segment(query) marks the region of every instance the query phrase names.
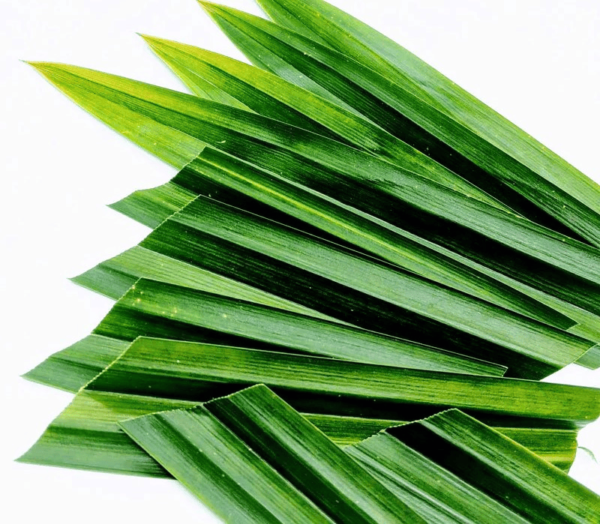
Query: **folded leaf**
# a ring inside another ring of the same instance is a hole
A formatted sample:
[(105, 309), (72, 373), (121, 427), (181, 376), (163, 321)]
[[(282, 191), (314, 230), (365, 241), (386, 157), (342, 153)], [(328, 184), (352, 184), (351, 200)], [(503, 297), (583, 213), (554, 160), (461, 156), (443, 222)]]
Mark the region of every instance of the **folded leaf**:
[[(271, 514), (276, 515), (275, 522), (288, 522), (291, 515), (279, 516), (282, 510), (297, 511), (294, 487), (338, 522), (416, 522), (419, 517), (425, 522), (453, 523), (508, 522), (568, 522), (579, 523), (598, 522), (599, 497), (514, 442), (458, 410), (447, 411), (423, 421), (392, 428), (352, 448), (345, 454), (291, 407), (263, 386), (256, 386), (195, 408), (154, 414), (119, 423), (129, 436), (202, 500), (230, 521), (249, 520), (266, 521)], [(287, 504), (281, 488), (292, 492), (291, 502)], [(382, 506), (392, 511), (398, 520), (381, 511)], [(417, 515), (402, 513), (404, 507), (410, 507)]]
[(22, 376), (29, 380), (61, 389), (71, 392), (76, 392), (96, 377), (100, 372), (121, 355), (128, 346), (130, 341), (99, 335), (92, 334), (65, 349), (54, 354), (33, 369)]
[(458, 410), (450, 410), (427, 419), (390, 429), (347, 449), (347, 453), (369, 470), (398, 497), (403, 500), (429, 522), (460, 522), (476, 524), (483, 522), (533, 522), (543, 524), (550, 522), (583, 523), (600, 522), (600, 497), (537, 457), (525, 448)]
[(423, 279), (411, 273), (370, 260), (337, 246), (212, 200), (200, 197), (153, 232), (140, 244), (144, 247), (264, 289), (354, 325), (431, 345), (509, 366), (509, 375), (538, 378), (577, 359), (595, 344)]
[[(420, 236), (438, 243), (565, 300), (593, 312), (600, 312), (597, 296), (600, 296), (600, 256), (597, 250), (490, 206), (340, 143), (301, 129), (238, 109), (118, 77), (74, 67), (40, 63), (35, 66), (48, 78), (84, 107), (101, 116), (102, 100), (106, 100), (109, 111), (105, 120), (112, 122), (115, 104), (120, 104), (158, 122), (189, 134), (215, 147), (256, 165), (282, 174), (287, 178), (322, 192)], [(153, 131), (152, 126), (123, 128), (122, 117), (116, 126), (120, 131), (138, 136), (140, 129)]]
[[(159, 411), (197, 406), (197, 402), (163, 399), (152, 397), (82, 390), (71, 403), (51, 424), (34, 446), (20, 458), (20, 462), (80, 469), (156, 477), (164, 477), (170, 475), (127, 437), (118, 426), (118, 422)], [(577, 430), (570, 429), (507, 427), (495, 427), (499, 431), (532, 450), (537, 455), (567, 471), (575, 459)], [(346, 446), (357, 443), (388, 427), (401, 424), (407, 421), (335, 416), (331, 415), (303, 414), (306, 418), (339, 445)]]
[[(326, 236), (325, 229), (340, 236), (334, 237), (339, 244), (344, 237), (356, 247), (358, 243), (372, 253), (402, 265), (395, 253), (385, 249), (385, 243), (404, 241), (407, 248), (413, 248), (414, 257), (424, 258), (421, 266), (410, 256), (404, 261), (412, 270), (436, 281), (434, 270), (438, 265), (443, 279), (457, 262), (461, 271), (477, 271), (472, 276), (476, 281), (481, 273), (487, 276), (490, 288), (483, 286), (480, 298), (493, 301), (486, 290), (499, 287), (493, 282), (498, 281), (538, 301), (528, 305), (516, 296), (509, 308), (591, 340), (600, 340), (600, 317), (579, 308), (479, 264), (456, 253), (352, 208), (322, 196), (321, 204), (328, 206), (324, 210), (336, 220), (332, 223), (321, 211), (314, 219), (307, 211), (305, 197), (302, 206), (287, 205), (307, 196), (308, 191), (293, 185), (287, 185), (295, 193), (288, 200), (283, 193), (280, 201), (271, 184), (269, 192), (257, 191), (252, 184), (259, 180), (264, 184), (266, 178), (277, 182), (277, 177), (253, 168), (247, 164), (238, 164), (232, 159), (208, 147), (167, 184), (148, 190), (138, 191), (112, 206), (132, 218), (155, 228), (176, 211), (188, 204), (198, 195), (204, 195), (319, 236)], [(87, 276), (76, 281), (102, 293), (101, 283), (118, 286), (115, 295), (121, 296), (126, 290), (130, 281), (118, 285), (118, 275), (98, 268), (92, 273), (101, 272), (102, 278)], [(596, 356), (600, 351), (590, 350), (577, 362), (595, 369), (600, 363)], [(282, 212), (278, 214), (274, 207), (260, 205), (259, 201), (246, 197), (252, 194), (261, 200), (313, 223), (321, 229), (315, 228)], [(571, 328), (553, 311), (557, 311), (579, 323)], [(366, 243), (365, 232), (379, 235), (381, 242)], [(215, 183), (217, 178), (243, 190), (245, 194)], [(456, 288), (456, 273), (442, 282)], [(121, 267), (120, 262), (106, 261), (107, 268)], [(362, 230), (361, 234), (353, 235), (352, 224), (357, 224)], [(148, 274), (128, 270), (132, 278)], [(539, 301), (552, 309), (545, 311), (539, 308)], [(176, 196), (185, 193), (185, 202), (178, 201)], [(149, 278), (165, 280), (154, 273)], [(461, 290), (474, 289), (472, 285), (466, 285)], [(287, 187), (280, 179), (278, 187)], [(346, 222), (346, 227), (335, 227)], [(242, 184), (248, 178), (247, 185)], [(503, 300), (505, 307), (509, 304)]]
[(315, 357), (141, 337), (133, 342), (123, 355), (87, 386), (87, 390), (154, 396), (184, 400), (203, 401), (236, 391), (244, 386), (262, 383), (270, 386), (301, 412), (393, 420), (422, 418), (448, 407), (457, 407), (476, 414), (485, 422), (495, 421), (495, 425), (509, 426), (519, 420), (524, 427), (572, 428), (583, 425), (597, 418), (600, 413), (600, 389), (570, 386), (523, 380), (432, 372), (380, 366)]
[(364, 469), (299, 414), (265, 387), (258, 386), (189, 410), (178, 410), (150, 415), (120, 423), (128, 435), (194, 494), (228, 522), (323, 522), (388, 523), (425, 522)]
[[(593, 219), (590, 211), (596, 214), (600, 213), (600, 189), (596, 183), (536, 140), (407, 50), (362, 22), (322, 0), (259, 0), (260, 5), (276, 23), (314, 39), (361, 63), (420, 98), (467, 127), (538, 175), (537, 183), (544, 184), (544, 180), (554, 185), (558, 193), (581, 202), (579, 210), (589, 216), (590, 220), (577, 226), (568, 222), (568, 217), (564, 217), (564, 224), (575, 229), (596, 246), (600, 239), (597, 219)], [(539, 193), (538, 198), (544, 198), (544, 193)], [(552, 204), (548, 198), (544, 205)]]
[(148, 397), (139, 397), (106, 393), (91, 393), (84, 390), (78, 394), (67, 408), (54, 420), (41, 437), (18, 461), (25, 463), (116, 473), (156, 477), (169, 477), (168, 473), (124, 434), (117, 424), (120, 421), (164, 410), (192, 407), (198, 403)]
[[(251, 104), (257, 89), (263, 97), (269, 96), (332, 128), (336, 124), (327, 124), (329, 113), (318, 109), (314, 99), (320, 100), (321, 96), (309, 97), (303, 89), (306, 77), (354, 109), (357, 113), (463, 177), (507, 206), (530, 219), (561, 232), (580, 238), (572, 229), (589, 228), (594, 221), (600, 224), (600, 217), (477, 134), (383, 76), (337, 52), (257, 17), (222, 6), (204, 4), (205, 8), (235, 44), (259, 67), (274, 62), (268, 69), (294, 84), (294, 89), (281, 80), (275, 81), (270, 73), (262, 72), (233, 60), (190, 46), (152, 38), (149, 43), (162, 59), (192, 84), (195, 78), (208, 79), (237, 98)], [(252, 107), (262, 115), (260, 102)], [(230, 80), (232, 75), (239, 77), (235, 86)], [(327, 97), (327, 103), (336, 106), (331, 97)], [(313, 95), (322, 95), (321, 89)], [(292, 68), (297, 74), (290, 74)], [(562, 217), (562, 223), (555, 217)]]

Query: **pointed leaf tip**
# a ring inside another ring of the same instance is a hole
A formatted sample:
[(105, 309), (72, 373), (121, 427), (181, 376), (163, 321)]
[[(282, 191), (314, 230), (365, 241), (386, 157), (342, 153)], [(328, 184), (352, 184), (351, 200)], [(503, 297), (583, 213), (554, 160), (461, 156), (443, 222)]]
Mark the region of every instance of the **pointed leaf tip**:
[(203, 9), (210, 15), (214, 13), (217, 13), (220, 9), (224, 7), (224, 6), (203, 0), (198, 0), (198, 2)]

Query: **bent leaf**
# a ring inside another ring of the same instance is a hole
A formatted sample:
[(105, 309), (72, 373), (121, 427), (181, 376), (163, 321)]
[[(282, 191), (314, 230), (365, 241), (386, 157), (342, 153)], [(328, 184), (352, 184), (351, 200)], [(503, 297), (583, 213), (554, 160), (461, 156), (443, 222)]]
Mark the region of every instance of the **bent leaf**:
[[(600, 213), (600, 190), (597, 184), (556, 154), (430, 66), (392, 40), (339, 9), (322, 0), (259, 0), (260, 5), (276, 23), (314, 39), (365, 65), (430, 104), (475, 132), (538, 175), (540, 181), (544, 180), (556, 186), (559, 191), (581, 202), (583, 211), (587, 207), (596, 214)], [(599, 243), (597, 220), (592, 220), (579, 232), (595, 245)]]
[[(551, 366), (561, 367), (577, 359), (595, 344), (452, 290), (438, 286), (413, 274), (364, 258), (334, 245), (209, 199), (200, 197), (153, 232), (142, 242), (142, 246), (245, 282), (258, 288), (267, 286), (271, 292), (352, 324), (506, 365), (511, 375), (538, 378), (549, 371)], [(331, 302), (332, 294), (328, 289), (335, 289), (335, 294), (344, 296), (344, 303)], [(374, 305), (377, 310), (376, 316), (368, 313)], [(360, 318), (364, 315), (373, 320), (366, 321)], [(266, 281), (266, 273), (273, 275)], [(352, 295), (354, 303), (348, 303)]]
[(453, 374), (396, 368), (314, 357), (141, 337), (133, 342), (128, 349), (86, 388), (91, 391), (107, 391), (126, 394), (148, 395), (185, 400), (204, 401), (236, 391), (245, 386), (264, 383), (278, 392), (300, 412), (385, 419), (420, 418), (449, 407), (457, 407), (476, 414), (485, 422), (494, 420), (503, 422), (520, 420), (524, 427), (574, 428), (594, 420), (600, 415), (600, 390), (589, 388), (513, 379)]
[(347, 449), (347, 453), (369, 470), (387, 487), (430, 522), (462, 522), (476, 524), (483, 522), (532, 522), (543, 524), (550, 522), (588, 523), (600, 521), (600, 497), (504, 436), (458, 410), (450, 410), (421, 421), (390, 429)]
[[(288, 507), (278, 496), (278, 488), (292, 484), (338, 522), (392, 522), (389, 515), (377, 514), (379, 505), (372, 506), (374, 500), (384, 500), (397, 517), (404, 507), (395, 505), (402, 501), (426, 522), (478, 524), (483, 521), (506, 522), (568, 522), (579, 523), (598, 522), (599, 497), (514, 442), (458, 410), (450, 410), (422, 421), (390, 429), (347, 450), (346, 455), (298, 413), (264, 386), (256, 386), (194, 408), (153, 414), (119, 423), (128, 435), (209, 506), (225, 512), (232, 505), (228, 497), (246, 504), (233, 507), (240, 512), (232, 519), (253, 520), (253, 511), (269, 510), (276, 513)], [(275, 482), (274, 497), (268, 487)], [(361, 485), (369, 495), (365, 498)], [(417, 515), (409, 515), (411, 523)], [(374, 477), (380, 485), (370, 482)]]
[(189, 410), (179, 410), (150, 415), (120, 423), (128, 435), (198, 497), (228, 522), (322, 522), (389, 523), (424, 522), (364, 469), (288, 405), (263, 386), (258, 386)]
[[(197, 406), (197, 402), (166, 399), (152, 397), (82, 390), (65, 410), (55, 419), (33, 447), (18, 460), (27, 463), (108, 472), (156, 477), (168, 477), (168, 473), (128, 438), (119, 427), (118, 423), (132, 418), (165, 410)], [(575, 459), (577, 445), (577, 431), (572, 429), (532, 428), (520, 427), (495, 427), (498, 431), (527, 447), (542, 458), (567, 471)], [(359, 442), (388, 427), (402, 424), (411, 420), (387, 420), (304, 413), (306, 418), (340, 446), (348, 446)], [(405, 414), (410, 418), (410, 410)]]
[(129, 345), (130, 341), (93, 334), (60, 351), (55, 353), (27, 373), (22, 376), (28, 380), (72, 392), (76, 392), (92, 380), (111, 363), (122, 354)]

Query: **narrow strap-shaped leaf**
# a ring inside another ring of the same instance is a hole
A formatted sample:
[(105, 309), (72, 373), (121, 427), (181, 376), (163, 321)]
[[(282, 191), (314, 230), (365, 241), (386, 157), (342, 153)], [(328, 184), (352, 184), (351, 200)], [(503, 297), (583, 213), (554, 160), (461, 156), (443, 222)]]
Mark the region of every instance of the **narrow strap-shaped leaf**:
[[(144, 396), (82, 390), (75, 397), (69, 406), (54, 420), (36, 443), (18, 461), (27, 463), (155, 477), (164, 477), (170, 475), (127, 437), (118, 426), (118, 422), (164, 410), (197, 406), (198, 402), (166, 399)], [(505, 427), (496, 427), (499, 431), (532, 450), (537, 455), (568, 471), (575, 457), (577, 431), (572, 429)], [(338, 445), (345, 446), (356, 444), (381, 430), (407, 422), (407, 420), (387, 420), (304, 413), (305, 417)], [(405, 416), (410, 417), (410, 409)]]
[[(450, 257), (438, 254), (428, 246), (423, 246), (408, 233), (402, 236), (384, 226), (373, 222), (370, 217), (328, 198), (287, 182), (272, 174), (258, 169), (208, 147), (199, 157), (189, 164), (170, 182), (157, 191), (147, 190), (135, 193), (126, 200), (128, 204), (116, 207), (128, 215), (143, 220), (148, 214), (145, 210), (138, 214), (137, 209), (148, 209), (158, 217), (166, 217), (171, 209), (168, 201), (161, 209), (160, 200), (174, 188), (174, 194), (185, 192), (190, 195), (201, 194), (244, 209), (335, 240), (364, 250), (432, 280), (562, 329), (569, 329), (575, 322), (560, 313), (497, 281), (454, 261)], [(117, 298), (140, 276), (198, 288), (188, 278), (172, 280), (173, 269), (183, 267), (188, 274), (190, 266), (165, 257), (153, 261), (147, 249), (135, 248), (148, 255), (139, 263), (129, 260), (134, 254), (128, 252), (75, 279), (78, 283)], [(124, 270), (130, 276), (121, 282), (118, 277)], [(98, 287), (107, 284), (115, 287), (105, 291)], [(272, 213), (275, 209), (282, 211), (279, 215)], [(269, 205), (261, 207), (260, 202)]]
[(335, 358), (355, 360), (412, 368), (498, 376), (504, 375), (506, 367), (410, 341), (391, 337), (294, 312), (189, 288), (149, 280), (141, 279), (115, 305), (94, 331), (93, 335), (66, 349), (53, 355), (24, 376), (29, 379), (71, 391), (81, 388), (118, 356), (125, 342), (134, 340), (137, 336), (147, 336), (250, 347), (255, 349), (290, 352), (304, 352)]
[[(166, 336), (182, 340), (191, 332), (210, 337), (212, 332), (250, 347), (321, 355), (339, 359), (366, 362), (405, 368), (427, 369), (460, 373), (502, 376), (506, 369), (502, 366), (452, 353), (406, 340), (394, 338), (361, 329), (237, 299), (159, 282), (141, 279), (117, 303), (93, 332), (99, 334), (132, 340), (141, 335)], [(183, 324), (186, 328), (187, 333), (177, 333)]]
[[(219, 70), (215, 70), (216, 76), (210, 74), (211, 68), (207, 70), (209, 74), (202, 74), (196, 70), (186, 67), (177, 60), (171, 60), (168, 51), (168, 46), (163, 50), (163, 45), (171, 42), (146, 35), (141, 35), (151, 48), (193, 93), (200, 97), (210, 99), (223, 104), (253, 112), (332, 138), (348, 143), (345, 139), (314, 120), (257, 90), (244, 90), (244, 86), (235, 75), (219, 75)], [(218, 97), (206, 96), (211, 88), (222, 94)], [(283, 82), (280, 78), (271, 75), (277, 83)], [(222, 56), (215, 53), (206, 52), (211, 55)]]
[[(406, 333), (398, 336), (450, 349), (447, 345), (425, 340), (429, 333), (418, 334), (424, 328), (412, 328), (426, 325), (438, 330), (440, 343), (445, 340), (443, 333), (465, 345), (454, 350), (507, 365), (512, 376), (528, 376), (517, 368), (520, 358), (511, 358), (506, 348), (526, 358), (522, 363), (529, 369), (526, 359), (535, 359), (548, 365), (563, 366), (577, 359), (595, 344), (452, 290), (438, 286), (413, 274), (366, 259), (334, 245), (214, 201), (200, 197), (153, 232), (142, 242), (142, 246), (227, 275), (259, 287), (265, 287), (264, 276), (268, 270), (278, 282), (268, 282), (272, 292), (352, 324), (387, 333), (386, 329), (364, 325), (356, 320), (357, 314), (342, 316), (345, 304), (318, 305), (322, 299), (328, 301), (321, 286), (331, 287), (335, 282), (349, 291), (341, 291), (347, 302), (351, 289), (361, 294), (362, 311), (368, 313), (368, 304), (380, 300), (396, 310), (394, 322), (398, 327), (402, 322)], [(308, 273), (320, 277), (310, 289), (306, 289)], [(233, 262), (235, 258), (243, 258), (244, 267)], [(484, 341), (493, 345), (494, 349), (486, 350)], [(468, 346), (474, 336), (480, 341)], [(213, 259), (218, 249), (224, 253)], [(472, 318), (481, 319), (475, 326)]]
[[(311, 232), (316, 231), (320, 237), (324, 233), (334, 239), (356, 247), (429, 279), (560, 328), (567, 329), (573, 325), (572, 321), (531, 299), (527, 295), (517, 292), (493, 279), (486, 277), (414, 240), (414, 236), (407, 233), (402, 235), (373, 221), (370, 217), (327, 197), (286, 181), (273, 174), (256, 168), (211, 148), (206, 148), (198, 157), (184, 168), (171, 183), (181, 185), (193, 193), (206, 195), (205, 178), (233, 190), (230, 194), (219, 194), (212, 197), (222, 202), (228, 203), (268, 218), (280, 218), (267, 215), (255, 205), (246, 204), (239, 194), (277, 209), (285, 215), (295, 217), (300, 224), (309, 224), (312, 229), (301, 226), (304, 231)], [(296, 226), (288, 220), (287, 225)]]
[[(249, 59), (261, 66), (275, 55), (274, 63), (268, 70), (277, 74), (284, 67), (284, 75), (291, 83), (303, 86), (305, 76), (355, 109), (361, 115), (468, 180), (509, 207), (530, 219), (561, 232), (580, 238), (572, 229), (590, 229), (595, 222), (600, 224), (598, 215), (477, 134), (385, 77), (337, 52), (257, 17), (222, 6), (204, 5), (208, 12)], [(203, 50), (166, 41), (156, 41), (155, 48), (166, 62), (175, 61), (188, 77), (192, 72), (209, 75), (217, 82), (221, 77), (213, 70), (218, 67), (222, 77), (232, 66), (228, 59), (207, 55)], [(283, 85), (277, 90), (272, 88), (269, 81), (270, 75), (256, 73), (252, 68), (243, 69), (243, 80), (258, 89), (310, 115), (315, 113), (306, 97), (295, 96)], [(233, 90), (225, 79), (218, 83), (224, 89)], [(210, 61), (210, 72), (206, 72), (205, 61)], [(288, 68), (296, 69), (298, 74), (290, 75)], [(323, 119), (322, 113), (317, 113), (315, 119)], [(281, 66), (288, 61), (289, 66)]]
[[(600, 213), (599, 187), (596, 183), (543, 145), (407, 50), (362, 22), (322, 0), (260, 0), (260, 4), (275, 22), (323, 43), (365, 65), (464, 124), (545, 179), (576, 199), (596, 213)], [(597, 235), (594, 230), (587, 230), (584, 235), (591, 241), (598, 243)]]
[(513, 379), (452, 374), (395, 368), (315, 357), (157, 339), (139, 338), (109, 367), (88, 386), (88, 390), (147, 395), (188, 400), (203, 401), (235, 391), (242, 386), (263, 383), (276, 390), (297, 409), (303, 412), (390, 419), (397, 419), (399, 412), (411, 419), (449, 407), (458, 407), (477, 414), (485, 420), (507, 421), (521, 416), (531, 420), (524, 425), (548, 422), (554, 427), (561, 423), (583, 425), (597, 418), (600, 413), (600, 389), (589, 388)]
[[(352, 327), (310, 317), (289, 311), (285, 311), (222, 296), (196, 292), (192, 294), (186, 294), (184, 289), (177, 287), (168, 288), (141, 280), (132, 292), (125, 296), (116, 309), (123, 307), (158, 317), (167, 315), (180, 322), (206, 329), (239, 337), (252, 343), (294, 352), (305, 352), (339, 359), (373, 363), (398, 367), (498, 376), (503, 375), (505, 368), (413, 342), (394, 338)], [(97, 331), (104, 331), (112, 322), (113, 312), (98, 326)], [(169, 303), (169, 311), (163, 314), (162, 309)]]
[[(54, 83), (85, 107), (91, 106), (95, 114), (99, 114), (99, 100), (107, 100), (111, 108), (118, 102), (164, 124), (198, 137), (215, 147), (290, 178), (410, 231), (448, 247), (570, 302), (595, 312), (600, 312), (597, 298), (600, 288), (600, 257), (597, 250), (453, 191), (359, 151), (316, 134), (244, 111), (138, 82), (70, 66), (36, 64), (37, 68)], [(134, 127), (125, 131), (140, 134), (140, 128)]]
[(176, 74), (180, 79), (190, 90), (194, 94), (199, 97), (248, 111), (252, 111), (250, 108), (238, 99), (232, 96), (228, 92), (221, 89), (214, 84), (196, 75), (191, 75), (185, 71), (181, 70), (176, 71), (171, 65), (167, 64)]
[[(349, 453), (364, 465), (370, 464), (392, 483), (397, 482), (404, 488), (415, 484), (415, 473), (420, 482), (419, 490), (429, 494), (440, 503), (446, 502), (460, 513), (467, 508), (478, 510), (467, 522), (481, 522), (486, 509), (476, 498), (456, 499), (456, 486), (448, 483), (448, 473), (478, 491), (483, 493), (532, 522), (543, 524), (550, 522), (587, 523), (600, 522), (600, 497), (511, 440), (458, 410), (451, 410), (421, 421), (390, 429), (355, 446)], [(424, 464), (429, 467), (429, 475), (418, 474)]]
[(330, 321), (337, 321), (333, 318), (323, 315), (317, 311), (307, 308), (264, 291), (222, 276), (144, 248), (136, 246), (102, 263), (72, 279), (77, 284), (118, 300), (141, 278), (159, 281), (239, 299)]
[[(152, 189), (135, 192), (113, 206), (117, 210), (134, 219), (143, 222), (147, 221), (148, 225), (156, 227), (172, 214), (189, 203), (199, 194), (245, 209), (260, 215), (273, 217), (273, 207), (268, 214), (265, 208), (257, 209), (256, 202), (245, 198), (240, 192), (224, 190), (224, 186), (208, 183), (210, 171), (204, 169), (198, 174), (199, 160), (212, 157), (211, 164), (215, 163), (215, 150), (208, 148), (193, 162), (181, 171), (176, 177), (166, 184)], [(546, 312), (538, 310), (521, 311), (529, 316), (564, 329), (589, 340), (600, 340), (600, 317), (529, 286), (456, 253), (360, 211), (355, 208), (350, 208), (330, 199), (332, 205), (349, 211), (354, 221), (363, 219), (376, 225), (360, 224), (363, 229), (382, 228), (391, 232), (394, 237), (398, 236), (431, 253), (438, 253), (447, 260), (454, 260), (463, 267), (468, 267), (506, 285), (538, 301), (576, 321), (578, 325), (570, 328), (550, 311)], [(600, 350), (590, 350), (577, 362), (595, 369), (600, 363), (598, 357)], [(306, 222), (291, 223), (288, 218), (287, 223), (305, 231), (312, 232)], [(107, 286), (113, 285), (113, 281), (117, 280), (117, 276), (104, 272), (103, 277), (111, 282), (106, 282)], [(272, 194), (259, 192), (260, 197), (276, 205)], [(291, 216), (282, 214), (273, 218), (285, 224), (286, 218)], [(181, 193), (186, 193), (186, 200), (182, 203), (177, 200)], [(253, 172), (248, 164), (243, 164), (244, 172)], [(376, 246), (372, 246), (371, 252), (381, 252)], [(124, 293), (127, 288), (119, 287), (120, 294)], [(323, 236), (323, 230), (316, 230), (319, 236)], [(100, 291), (96, 285), (90, 288)]]
[[(259, 114), (273, 118), (328, 136), (336, 136), (364, 150), (393, 161), (398, 161), (400, 166), (406, 167), (407, 144), (412, 144), (426, 159), (434, 157), (433, 151), (443, 147), (434, 140), (421, 143), (414, 136), (418, 131), (410, 128), (410, 122), (401, 122), (405, 133), (401, 136), (384, 130), (379, 115), (365, 115), (361, 117), (332, 102), (275, 75), (231, 58), (195, 47), (153, 37), (144, 37), (152, 48), (175, 72), (182, 71), (187, 79), (191, 76), (206, 79), (241, 100)], [(440, 154), (438, 161), (449, 169), (466, 177), (475, 185), (481, 186), (480, 179), (489, 175), (484, 171), (477, 176), (470, 173), (476, 167), (469, 164), (464, 169), (455, 159), (461, 156), (453, 148), (444, 156)], [(423, 166), (433, 170), (439, 170), (440, 166), (422, 159)], [(457, 129), (452, 128), (449, 133), (456, 142), (460, 137)], [(492, 155), (487, 150), (480, 155), (486, 159)], [(511, 173), (516, 180), (520, 180), (522, 173)], [(500, 162), (491, 160), (487, 161), (495, 166)], [(446, 156), (452, 161), (449, 167)], [(398, 114), (397, 120), (402, 120), (402, 115)], [(387, 115), (389, 120), (396, 115)], [(304, 115), (300, 120), (296, 114)], [(324, 133), (322, 127), (329, 131)], [(482, 189), (489, 193), (488, 188)], [(288, 116), (293, 111), (293, 117)]]
[(76, 392), (92, 380), (121, 354), (129, 345), (130, 341), (93, 334), (54, 354), (24, 375), (22, 376), (29, 380), (61, 389), (71, 392)]
[(263, 522), (300, 523), (307, 522), (402, 523), (425, 522), (363, 468), (298, 413), (264, 386), (258, 386), (189, 410), (178, 410), (149, 415), (120, 423), (127, 434), (197, 496), (229, 522)]
[(377, 158), (371, 155), (309, 131), (243, 110), (208, 100), (124, 78), (73, 66), (45, 63), (32, 63), (34, 67), (81, 106), (88, 107), (97, 114), (101, 99), (131, 108), (163, 125), (171, 126), (219, 149), (231, 150), (235, 137), (239, 134), (270, 142), (277, 146), (310, 158), (334, 168), (350, 170), (358, 177), (393, 181), (403, 177), (404, 170), (412, 174), (413, 168), (420, 175), (429, 177), (443, 185), (463, 192), (467, 195), (496, 204), (495, 200), (485, 194), (457, 175), (446, 170), (433, 170), (423, 165), (422, 158), (428, 158), (415, 151), (409, 150), (402, 167)]

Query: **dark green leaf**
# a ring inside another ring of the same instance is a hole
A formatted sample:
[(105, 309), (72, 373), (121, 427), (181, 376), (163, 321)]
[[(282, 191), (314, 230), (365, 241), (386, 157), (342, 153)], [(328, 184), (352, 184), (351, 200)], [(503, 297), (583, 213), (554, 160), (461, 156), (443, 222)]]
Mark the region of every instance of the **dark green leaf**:
[(595, 420), (600, 415), (600, 389), (589, 388), (513, 379), (464, 375), (405, 369), (342, 361), (316, 357), (158, 339), (139, 338), (110, 366), (88, 386), (89, 390), (154, 396), (184, 400), (203, 401), (236, 391), (244, 386), (263, 383), (277, 391), (298, 410), (309, 413), (400, 420), (422, 418), (448, 407), (457, 407), (473, 413), (485, 421), (508, 427), (519, 421), (523, 427), (573, 428)]
[[(533, 138), (404, 48), (365, 24), (322, 0), (259, 0), (260, 4), (275, 22), (327, 45), (373, 70), (472, 130), (538, 175), (536, 186), (549, 183), (555, 186), (557, 193), (570, 200), (580, 201), (579, 212), (588, 216), (589, 221), (572, 224), (564, 217), (566, 225), (576, 229), (589, 240), (598, 246), (599, 238), (598, 220), (591, 213), (600, 214), (599, 188), (596, 183)], [(544, 205), (552, 205), (550, 196), (540, 193), (536, 196), (544, 200)]]
[(577, 359), (595, 344), (449, 289), (438, 286), (411, 273), (370, 260), (334, 245), (203, 197), (200, 197), (153, 232), (142, 242), (142, 246), (185, 261), (263, 289), (354, 325), (466, 354), (508, 366), (510, 375), (537, 378)]
[[(107, 102), (107, 121), (116, 127), (123, 127), (123, 119), (113, 123), (115, 105), (123, 105), (159, 122), (195, 136), (219, 149), (284, 175), (288, 178), (341, 200), (416, 234), (439, 243), (576, 305), (600, 312), (596, 290), (600, 291), (600, 255), (597, 250), (456, 192), (450, 191), (431, 181), (322, 136), (241, 110), (123, 78), (74, 67), (40, 63), (35, 66), (70, 96), (97, 115), (102, 115), (103, 99)], [(131, 126), (120, 131), (134, 135), (153, 131), (152, 126)], [(148, 143), (149, 136), (140, 137)]]
[[(600, 522), (600, 497), (504, 436), (458, 410), (450, 410), (427, 419), (391, 429), (349, 448), (347, 452), (367, 468), (377, 472), (377, 478), (430, 522), (531, 522), (546, 524), (550, 522), (587, 523)], [(513, 512), (520, 514), (525, 520), (509, 516)]]
[(229, 522), (294, 522), (413, 523), (424, 522), (364, 469), (288, 405), (263, 386), (258, 386), (190, 410), (178, 410), (150, 415), (120, 423), (127, 434), (197, 496)]
[[(73, 401), (52, 423), (37, 442), (19, 461), (29, 463), (117, 473), (162, 477), (170, 475), (127, 437), (118, 426), (118, 422), (159, 411), (196, 406), (197, 402), (163, 399), (153, 397), (84, 390), (77, 394)], [(530, 449), (541, 457), (564, 469), (568, 470), (575, 457), (577, 431), (570, 429), (507, 427), (495, 428)], [(303, 414), (306, 418), (340, 446), (355, 444), (385, 428), (405, 423), (405, 420), (386, 420), (316, 414)], [(405, 415), (410, 416), (410, 409)]]

